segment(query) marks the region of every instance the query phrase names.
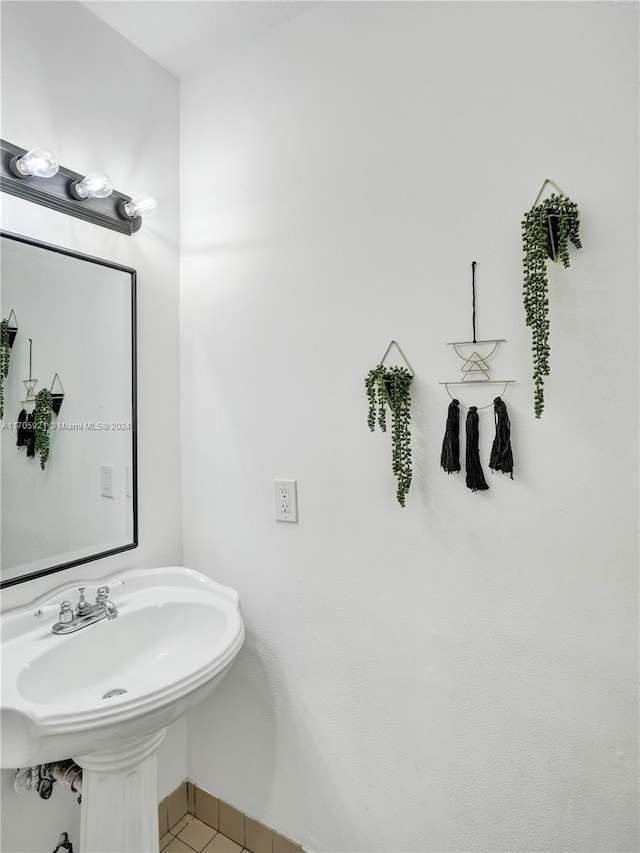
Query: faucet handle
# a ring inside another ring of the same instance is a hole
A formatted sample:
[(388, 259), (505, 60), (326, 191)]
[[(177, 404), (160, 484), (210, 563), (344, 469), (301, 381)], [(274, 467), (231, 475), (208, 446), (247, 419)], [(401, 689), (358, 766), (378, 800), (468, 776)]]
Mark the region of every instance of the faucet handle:
[(72, 622), (74, 617), (71, 601), (66, 600), (62, 602), (60, 607), (59, 618), (59, 623), (66, 624)]
[(97, 591), (96, 600), (97, 603), (105, 600), (113, 589), (120, 586), (123, 586), (125, 582), (121, 580), (116, 580), (108, 584), (99, 587)]

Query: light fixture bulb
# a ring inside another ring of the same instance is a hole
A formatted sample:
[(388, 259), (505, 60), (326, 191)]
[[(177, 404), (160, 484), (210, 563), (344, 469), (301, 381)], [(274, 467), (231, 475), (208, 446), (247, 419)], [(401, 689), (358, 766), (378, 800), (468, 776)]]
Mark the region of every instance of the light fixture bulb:
[(129, 219), (133, 219), (144, 214), (147, 215), (158, 208), (158, 202), (154, 197), (147, 193), (141, 193), (129, 201), (121, 203), (121, 213)]
[(37, 147), (32, 149), (22, 156), (14, 158), (10, 164), (13, 172), (20, 177), (39, 177), (48, 178), (54, 176), (58, 171), (59, 166), (55, 155), (48, 149), (41, 147)]
[(91, 198), (107, 198), (113, 191), (113, 186), (110, 178), (105, 174), (98, 172), (90, 172), (83, 180), (73, 183), (70, 188), (73, 196), (81, 200)]

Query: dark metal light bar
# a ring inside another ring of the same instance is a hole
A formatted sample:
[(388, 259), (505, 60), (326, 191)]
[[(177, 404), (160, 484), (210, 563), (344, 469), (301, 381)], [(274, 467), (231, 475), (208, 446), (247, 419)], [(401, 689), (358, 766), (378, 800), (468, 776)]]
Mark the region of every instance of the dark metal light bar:
[(132, 219), (124, 218), (120, 211), (120, 206), (124, 203), (131, 201), (131, 197), (115, 191), (105, 198), (88, 198), (80, 201), (72, 195), (70, 188), (72, 184), (83, 180), (84, 176), (60, 166), (56, 175), (48, 178), (32, 176), (20, 178), (15, 175), (9, 164), (13, 158), (23, 156), (28, 151), (0, 139), (0, 189), (14, 196), (37, 203), (58, 211), (125, 234), (130, 236), (141, 228), (142, 222), (141, 215)]

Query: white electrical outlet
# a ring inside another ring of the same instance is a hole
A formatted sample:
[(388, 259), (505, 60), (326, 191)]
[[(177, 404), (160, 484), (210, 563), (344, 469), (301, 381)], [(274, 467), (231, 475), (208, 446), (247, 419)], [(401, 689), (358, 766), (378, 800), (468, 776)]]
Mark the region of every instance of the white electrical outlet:
[(274, 480), (275, 517), (277, 521), (294, 522), (298, 522), (297, 507), (297, 480)]

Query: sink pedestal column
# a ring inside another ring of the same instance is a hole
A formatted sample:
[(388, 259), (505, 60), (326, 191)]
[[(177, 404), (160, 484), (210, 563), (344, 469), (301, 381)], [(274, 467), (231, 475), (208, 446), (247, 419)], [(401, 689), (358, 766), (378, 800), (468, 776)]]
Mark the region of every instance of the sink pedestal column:
[(83, 769), (81, 810), (80, 853), (159, 853), (156, 751), (166, 732), (164, 728), (157, 732), (123, 741), (111, 749), (74, 757), (75, 762)]

